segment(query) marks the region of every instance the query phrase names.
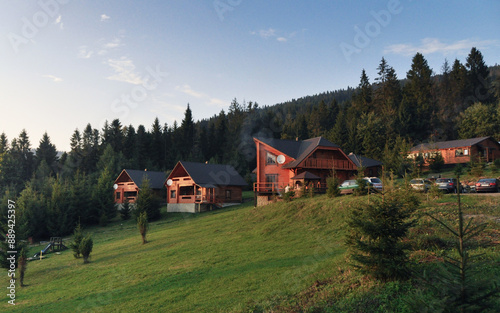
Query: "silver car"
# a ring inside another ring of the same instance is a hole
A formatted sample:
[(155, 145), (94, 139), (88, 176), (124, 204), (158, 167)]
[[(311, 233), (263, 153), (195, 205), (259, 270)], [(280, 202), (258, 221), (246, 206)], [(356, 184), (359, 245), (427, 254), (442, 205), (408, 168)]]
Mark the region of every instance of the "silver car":
[(429, 190), (432, 184), (432, 182), (426, 179), (420, 178), (415, 178), (417, 179), (412, 179), (410, 182), (411, 187), (415, 190), (417, 191), (426, 192)]
[(378, 191), (382, 191), (383, 187), (383, 184), (381, 180), (377, 177), (365, 177), (364, 179), (370, 182), (372, 186), (370, 186)]

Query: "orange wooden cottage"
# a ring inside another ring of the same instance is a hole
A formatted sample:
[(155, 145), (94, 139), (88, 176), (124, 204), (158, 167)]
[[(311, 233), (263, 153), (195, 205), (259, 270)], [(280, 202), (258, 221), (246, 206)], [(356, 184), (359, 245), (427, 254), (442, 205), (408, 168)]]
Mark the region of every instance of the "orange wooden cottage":
[(114, 193), (115, 204), (122, 204), (126, 197), (130, 203), (135, 203), (144, 178), (148, 179), (151, 188), (156, 196), (163, 198), (164, 190), (164, 183), (166, 179), (166, 173), (162, 172), (125, 169), (124, 168), (114, 183), (115, 190)]
[(183, 212), (194, 213), (204, 211), (213, 208), (214, 206), (219, 207), (230, 204), (242, 202), (242, 188), (248, 184), (245, 181), (231, 165), (211, 164), (179, 161), (174, 168), (168, 177), (165, 183), (167, 190), (167, 212)]
[(424, 158), (425, 165), (428, 165), (428, 160), (438, 154), (442, 156), (445, 164), (451, 164), (468, 163), (474, 157), (477, 161), (479, 157), (484, 162), (491, 162), (497, 159), (500, 159), (500, 144), (492, 137), (481, 137), (477, 138), (429, 143), (423, 143), (412, 148), (407, 157), (414, 159), (420, 155)]
[(317, 137), (301, 141), (259, 138), (253, 138), (256, 145), (257, 159), (257, 166), (256, 171), (257, 177), (257, 181), (254, 185), (254, 189), (257, 199), (257, 205), (265, 205), (273, 194), (285, 191), (285, 188), (296, 189), (302, 188), (306, 185), (312, 183), (318, 189), (325, 189), (326, 185), (326, 178), (330, 176), (332, 169), (335, 169), (337, 175), (341, 181), (348, 179), (356, 174), (357, 167), (355, 163), (343, 152), (339, 146), (321, 137)]

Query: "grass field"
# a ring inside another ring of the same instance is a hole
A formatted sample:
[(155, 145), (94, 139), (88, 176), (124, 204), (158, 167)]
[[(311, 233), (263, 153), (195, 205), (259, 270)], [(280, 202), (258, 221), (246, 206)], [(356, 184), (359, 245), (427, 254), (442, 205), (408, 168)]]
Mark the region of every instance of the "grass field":
[[(362, 302), (366, 299), (376, 299), (381, 313), (399, 305), (397, 296), (405, 293), (408, 285), (378, 283), (351, 271), (343, 240), (347, 230), (346, 217), (353, 205), (362, 201), (368, 201), (368, 197), (343, 196), (335, 199), (320, 196), (312, 199), (298, 199), (288, 203), (278, 203), (254, 209), (252, 202), (221, 210), (194, 215), (186, 214), (164, 214), (164, 218), (151, 224), (147, 245), (143, 245), (135, 223), (117, 221), (105, 228), (98, 227), (86, 230), (93, 233), (94, 242), (91, 263), (84, 265), (82, 259), (75, 259), (69, 249), (59, 255), (49, 254), (46, 260), (29, 262), (25, 280), (27, 288), (16, 287), (16, 306), (8, 305), (6, 295), (0, 306), (0, 310), (6, 312), (255, 312), (270, 310), (289, 312), (324, 307), (341, 299), (347, 307), (350, 302)], [(500, 212), (497, 201), (477, 197), (465, 201), (469, 207), (467, 214), (479, 216), (489, 223), (488, 235), (498, 241), (498, 220)], [(422, 208), (448, 217), (452, 213), (455, 196), (447, 195), (440, 199), (422, 203)], [(443, 247), (430, 248), (422, 252), (427, 242), (422, 239), (424, 232), (412, 232), (413, 240), (423, 245), (412, 256), (416, 263), (432, 255), (437, 258)], [(500, 264), (499, 251), (498, 244), (481, 249), (496, 264)], [(7, 286), (7, 275), (2, 269), (0, 283)], [(420, 226), (428, 231), (431, 221), (423, 221)], [(494, 267), (489, 274), (500, 275)]]

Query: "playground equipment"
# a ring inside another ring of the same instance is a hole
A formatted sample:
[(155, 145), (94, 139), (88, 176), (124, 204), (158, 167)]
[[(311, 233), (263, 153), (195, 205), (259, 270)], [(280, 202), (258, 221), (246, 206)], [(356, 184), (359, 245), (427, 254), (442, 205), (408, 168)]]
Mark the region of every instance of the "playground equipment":
[(37, 253), (32, 257), (35, 258), (39, 258), (41, 259), (43, 255), (50, 251), (51, 252), (57, 251), (61, 251), (67, 249), (68, 249), (63, 243), (62, 237), (52, 237), (51, 236), (50, 241), (46, 247), (38, 253)]

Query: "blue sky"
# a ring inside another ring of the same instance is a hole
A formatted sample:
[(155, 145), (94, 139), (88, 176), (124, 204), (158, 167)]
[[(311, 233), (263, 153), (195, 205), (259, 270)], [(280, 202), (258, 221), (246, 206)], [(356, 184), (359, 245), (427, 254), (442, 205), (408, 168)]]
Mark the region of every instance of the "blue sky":
[(261, 106), (274, 104), (295, 98), (358, 85), (362, 68), (366, 69), (371, 83), (376, 77), (376, 69), (383, 55), (400, 77), (404, 79), (416, 52), (422, 53), (435, 73), (439, 73), (446, 58), (451, 63), (456, 58), (463, 62), (473, 45), (481, 51), (487, 64), (494, 65), (500, 60), (500, 2), (495, 0), (475, 1), (431, 1), (409, 0), (366, 1), (266, 1), (232, 0), (150, 1), (114, 0), (108, 1), (56, 0), (21, 1), (5, 0), (0, 3), (0, 106), (0, 132), (5, 132), (10, 140), (18, 136), (23, 128), (27, 129), (33, 147), (37, 147), (42, 134), (47, 131), (58, 150), (68, 150), (70, 137), (76, 128), (82, 129), (90, 122), (94, 128), (102, 128), (104, 121), (119, 118), (123, 125), (144, 125), (149, 129), (155, 117), (170, 125), (176, 120), (180, 123), (189, 102), (195, 120), (207, 118), (227, 109), (232, 99), (255, 101)]

